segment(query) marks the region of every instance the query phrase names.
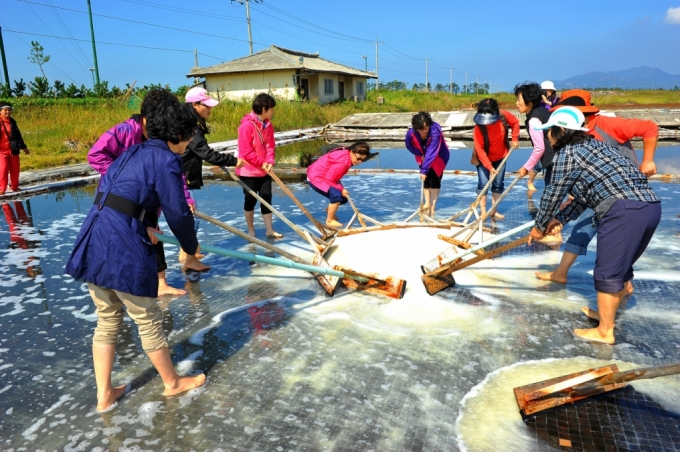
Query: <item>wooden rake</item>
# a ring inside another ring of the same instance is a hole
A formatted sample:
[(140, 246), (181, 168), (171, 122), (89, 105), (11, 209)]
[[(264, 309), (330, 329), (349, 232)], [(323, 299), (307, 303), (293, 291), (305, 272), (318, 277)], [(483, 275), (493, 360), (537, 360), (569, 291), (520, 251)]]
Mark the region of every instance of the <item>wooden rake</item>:
[(323, 240), (325, 240), (335, 235), (337, 231), (327, 227), (317, 220), (309, 211), (294, 195), (275, 173), (272, 169), (268, 174), (272, 177), (272, 178), (289, 197), (307, 217), (317, 228), (320, 232)]
[(629, 381), (655, 378), (664, 376), (680, 374), (680, 363), (644, 368), (639, 368), (624, 372), (620, 372), (615, 364), (574, 373), (518, 387), (513, 389), (517, 403), (523, 418), (548, 409), (571, 403), (611, 391), (625, 387)]
[[(289, 220), (269, 203), (262, 198), (245, 184), (231, 169), (221, 166), (220, 168), (225, 172), (230, 175), (232, 179), (238, 183), (243, 189), (258, 200), (263, 205), (273, 212), (272, 213), (287, 225), (295, 232), (307, 242), (307, 238), (304, 232), (296, 225)], [(332, 236), (327, 239), (324, 239), (311, 235), (312, 239), (316, 244), (321, 246), (324, 250), (319, 250), (324, 254), (331, 247), (335, 239)]]

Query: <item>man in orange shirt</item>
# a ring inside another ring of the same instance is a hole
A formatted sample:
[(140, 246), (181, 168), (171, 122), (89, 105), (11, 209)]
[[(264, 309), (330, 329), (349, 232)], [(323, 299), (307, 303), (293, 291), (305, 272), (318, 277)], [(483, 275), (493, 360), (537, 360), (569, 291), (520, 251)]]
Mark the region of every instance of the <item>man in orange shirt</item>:
[[(600, 109), (591, 104), (590, 92), (580, 89), (564, 91), (561, 100), (551, 111), (564, 106), (572, 106), (584, 113), (586, 121), (585, 126), (594, 138), (619, 148), (622, 154), (636, 163), (642, 173), (648, 177), (656, 174), (656, 166), (653, 160), (658, 140), (658, 126), (654, 121), (604, 116), (599, 114)], [(570, 237), (565, 245), (565, 249), (559, 265), (553, 272), (535, 272), (536, 276), (542, 280), (563, 283), (567, 283), (567, 273), (579, 255), (585, 255), (587, 251), (587, 246), (597, 232), (592, 226), (592, 211), (590, 215), (583, 215), (581, 220), (574, 226)], [(641, 164), (637, 159), (630, 142), (631, 138), (643, 138), (643, 158)], [(630, 281), (626, 287), (629, 293), (634, 292)], [(565, 208), (572, 199), (568, 199), (560, 208)]]

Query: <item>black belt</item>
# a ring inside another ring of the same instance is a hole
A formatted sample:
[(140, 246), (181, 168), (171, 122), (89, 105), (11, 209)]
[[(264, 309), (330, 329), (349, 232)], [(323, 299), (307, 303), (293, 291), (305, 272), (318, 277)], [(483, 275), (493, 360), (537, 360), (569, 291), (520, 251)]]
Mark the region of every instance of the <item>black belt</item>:
[(146, 211), (143, 207), (125, 198), (112, 193), (108, 193), (105, 198), (103, 204), (99, 205), (101, 200), (105, 193), (99, 192), (96, 196), (94, 204), (98, 205), (99, 209), (105, 206), (113, 209), (119, 212), (134, 218), (136, 218), (140, 221), (143, 221)]

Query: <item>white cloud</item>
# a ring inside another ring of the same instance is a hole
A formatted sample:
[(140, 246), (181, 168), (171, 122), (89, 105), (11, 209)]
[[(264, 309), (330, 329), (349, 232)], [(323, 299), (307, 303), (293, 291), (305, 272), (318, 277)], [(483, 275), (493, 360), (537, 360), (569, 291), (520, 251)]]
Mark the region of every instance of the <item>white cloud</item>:
[(675, 8), (671, 7), (670, 7), (667, 12), (664, 21), (671, 24), (680, 24), (680, 7)]

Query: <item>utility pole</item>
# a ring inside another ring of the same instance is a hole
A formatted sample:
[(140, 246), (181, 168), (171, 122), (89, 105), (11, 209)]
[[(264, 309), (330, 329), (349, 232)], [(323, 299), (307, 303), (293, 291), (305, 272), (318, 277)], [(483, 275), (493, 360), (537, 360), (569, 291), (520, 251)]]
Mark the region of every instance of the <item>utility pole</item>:
[(2, 59), (4, 77), (6, 86), (8, 91), (9, 91), (10, 87), (10, 82), (8, 74), (8, 70), (7, 66), (5, 53), (4, 49), (4, 45), (2, 37), (2, 29), (0, 26), (0, 55)]
[(450, 77), (449, 90), (450, 94), (453, 94), (452, 87), (452, 74), (453, 68), (450, 68)]
[(426, 73), (425, 82), (426, 80), (425, 87), (425, 92), (429, 92), (429, 88), (428, 73), (428, 57), (426, 53), (426, 60), (425, 58), (426, 68)]
[(367, 67), (367, 57), (366, 55), (362, 55), (363, 60), (364, 58), (365, 64), (365, 72), (368, 72)]
[(93, 51), (94, 69), (95, 82), (95, 86), (99, 85), (100, 81), (98, 68), (98, 64), (96, 50), (94, 30), (92, 17), (91, 4), (90, 0), (87, 0), (88, 9), (91, 33), (92, 47)]
[(194, 50), (195, 66), (193, 67), (197, 68), (199, 67), (198, 64), (198, 54), (197, 49)]
[(378, 36), (376, 33), (376, 70), (375, 68), (376, 82), (379, 87), (379, 43)]
[(253, 46), (252, 37), (251, 24), (249, 4), (252, 1), (256, 3), (262, 3), (263, 0), (230, 0), (233, 2), (237, 2), (240, 4), (245, 4), (246, 10), (246, 15), (248, 31), (248, 35), (250, 55), (254, 54), (253, 53)]

